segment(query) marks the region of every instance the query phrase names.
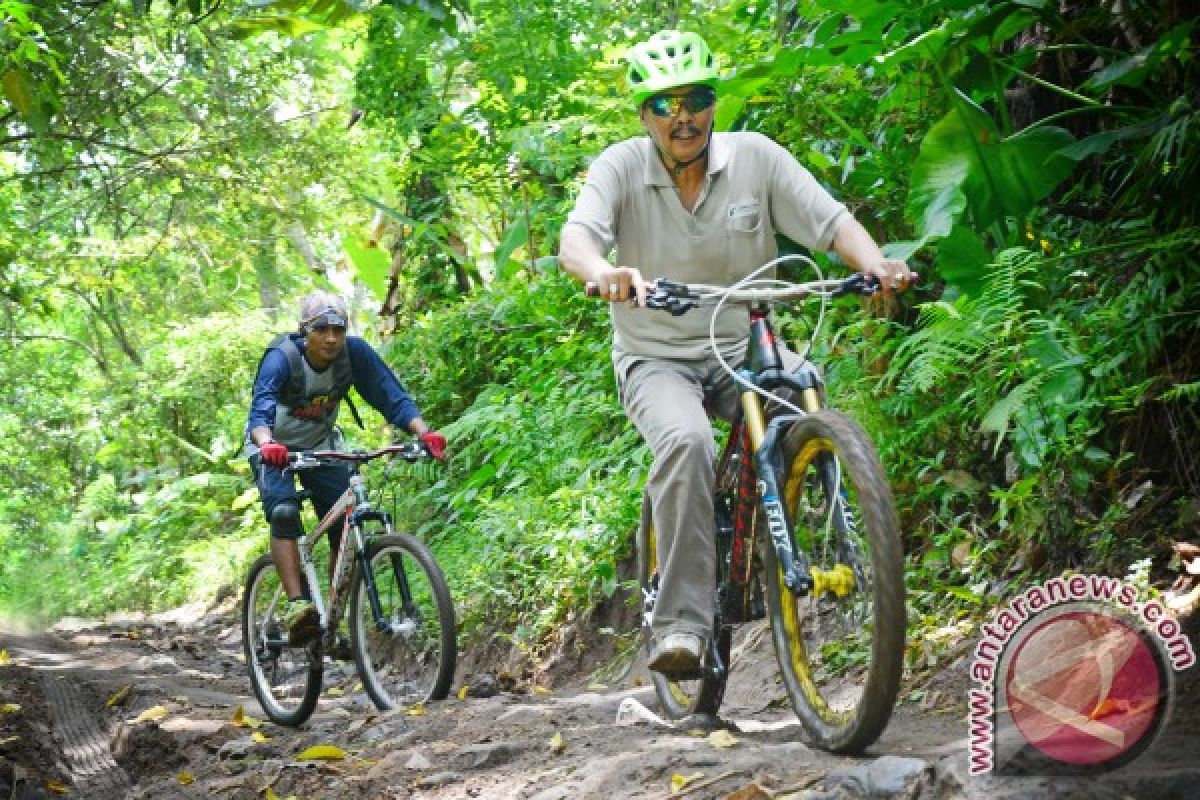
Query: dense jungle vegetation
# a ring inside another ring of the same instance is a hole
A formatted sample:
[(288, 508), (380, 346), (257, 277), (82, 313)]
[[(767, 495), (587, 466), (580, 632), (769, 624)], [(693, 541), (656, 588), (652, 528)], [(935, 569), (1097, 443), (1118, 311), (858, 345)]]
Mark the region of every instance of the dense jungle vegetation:
[[(59, 0), (0, 0), (0, 393), (0, 608), (37, 618), (167, 606), (238, 585), (246, 562), (267, 540), (240, 442), (253, 372), (271, 332), (289, 328), (298, 296), (330, 285), (352, 297), (358, 330), (375, 342), (453, 448), (448, 464), (397, 469), (395, 501), (404, 523), (432, 542), (454, 589), (465, 635), (498, 630), (528, 648), (617, 589), (649, 457), (614, 399), (605, 308), (583, 297), (554, 261), (558, 232), (592, 156), (639, 129), (623, 89), (622, 48), (664, 26), (700, 31), (724, 60), (718, 128), (760, 130), (785, 145), (892, 250), (910, 258), (925, 278), (915, 291), (888, 303), (838, 302), (817, 347), (834, 402), (861, 421), (877, 440), (902, 510), (915, 625), (942, 624), (979, 608), (1023, 576), (1079, 567), (1144, 578), (1167, 566), (1169, 541), (1194, 534), (1200, 513), (1199, 326), (1200, 101), (1194, 3), (1132, 0), (774, 0), (555, 0)], [(386, 435), (379, 417), (367, 411), (367, 430), (347, 427), (353, 440), (377, 444)], [(785, 314), (789, 340), (806, 337), (810, 317)]]

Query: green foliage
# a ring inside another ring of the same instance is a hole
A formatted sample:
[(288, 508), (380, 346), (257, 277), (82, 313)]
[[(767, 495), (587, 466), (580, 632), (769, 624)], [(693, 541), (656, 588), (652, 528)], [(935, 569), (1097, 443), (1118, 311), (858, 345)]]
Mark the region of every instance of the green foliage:
[(417, 321), (399, 333), (388, 350), (401, 375), (426, 407), (439, 409), (430, 419), (449, 435), (453, 455), (447, 470), (409, 467), (398, 493), (399, 519), (430, 541), (448, 576), (464, 628), (469, 635), (492, 629), (509, 630), (530, 647), (571, 609), (588, 606), (616, 590), (616, 561), (628, 553), (640, 506), (640, 490), (649, 456), (616, 403), (602, 315), (594, 302), (583, 299), (574, 282), (555, 272), (534, 281), (516, 280)]
[[(1040, 0), (798, 0), (663, 4), (299, 0), (239, 4), (175, 0), (60, 5), (0, 0), (0, 212), (10, 223), (0, 234), (0, 607), (47, 614), (164, 605), (236, 579), (265, 536), (238, 444), (252, 370), (281, 310), (308, 287), (333, 281), (370, 313), (381, 302), (386, 356), (454, 447), (450, 464), (397, 469), (399, 519), (432, 541), (449, 573), (468, 633), (499, 630), (532, 647), (555, 622), (613, 592), (617, 561), (627, 553), (648, 455), (615, 403), (604, 310), (553, 269), (554, 244), (591, 158), (608, 144), (641, 131), (624, 94), (620, 53), (630, 41), (669, 24), (701, 31), (724, 60), (718, 127), (760, 130), (779, 140), (891, 250), (917, 259), (923, 285), (878, 313), (835, 304), (813, 356), (826, 368), (829, 397), (866, 426), (880, 446), (902, 508), (917, 620), (945, 622), (947, 596), (974, 611), (1023, 572), (1086, 564), (1119, 574), (1189, 526), (1197, 473), (1197, 166), (1200, 162), (1194, 23), (1178, 5), (1057, 4)], [(805, 338), (812, 320), (801, 313), (780, 315), (789, 342)], [(366, 248), (368, 218), (382, 212), (382, 249)]]

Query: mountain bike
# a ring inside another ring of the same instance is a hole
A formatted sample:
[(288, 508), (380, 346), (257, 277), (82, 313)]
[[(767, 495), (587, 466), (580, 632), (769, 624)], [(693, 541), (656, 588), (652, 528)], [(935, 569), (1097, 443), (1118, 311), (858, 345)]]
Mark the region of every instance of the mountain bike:
[[(381, 456), (397, 456), (410, 463), (430, 456), (422, 444), (410, 443), (367, 452), (314, 451), (289, 454), (289, 470), (298, 471), (332, 463), (343, 463), (351, 469), (349, 487), (312, 531), (298, 540), (302, 572), (321, 617), (322, 635), (304, 646), (290, 646), (282, 615), (288, 599), (269, 552), (255, 560), (246, 579), (242, 612), (243, 638), (246, 662), (254, 692), (268, 717), (280, 725), (299, 726), (313, 713), (322, 687), (325, 654), (336, 646), (342, 617), (348, 609), (349, 642), (357, 672), (369, 697), (381, 711), (445, 698), (452, 680), (456, 661), (455, 614), (444, 576), (429, 549), (414, 536), (394, 532), (390, 515), (374, 506), (359, 467)], [(333, 566), (326, 604), (313, 555), (317, 542), (340, 527), (340, 544), (329, 553)]]
[[(729, 674), (732, 636), (736, 625), (768, 616), (783, 684), (794, 710), (814, 745), (836, 752), (857, 754), (877, 739), (890, 717), (899, 689), (906, 624), (901, 538), (893, 497), (874, 445), (857, 424), (840, 412), (823, 407), (824, 387), (817, 367), (806, 358), (797, 372), (785, 372), (770, 319), (770, 303), (804, 298), (876, 293), (879, 284), (862, 276), (781, 286), (779, 281), (753, 281), (754, 275), (731, 288), (661, 281), (653, 282), (645, 307), (679, 315), (716, 300), (712, 319), (725, 301), (747, 305), (751, 330), (744, 368), (734, 372), (722, 359), (710, 327), (711, 347), (739, 386), (741, 405), (718, 459), (714, 486), (717, 562), (715, 619), (698, 672), (682, 675), (651, 674), (660, 705), (669, 718), (718, 713)], [(656, 535), (648, 501), (644, 500), (637, 545), (644, 645), (649, 651), (652, 641), (650, 624), (658, 592)], [(767, 400), (789, 412), (766, 416)], [(800, 404), (774, 393), (788, 389)]]

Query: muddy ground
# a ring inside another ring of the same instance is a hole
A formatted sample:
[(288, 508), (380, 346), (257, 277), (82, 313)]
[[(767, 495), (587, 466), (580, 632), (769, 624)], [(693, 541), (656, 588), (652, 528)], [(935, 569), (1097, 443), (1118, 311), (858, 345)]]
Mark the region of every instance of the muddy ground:
[[(645, 798), (826, 800), (869, 797), (942, 798), (1194, 798), (1200, 782), (1200, 716), (1193, 711), (1198, 695), (1195, 668), (1183, 675), (1168, 727), (1148, 754), (1117, 772), (1071, 778), (969, 777), (966, 766), (966, 669), (975, 631), (951, 628), (927, 665), (910, 678), (893, 719), (880, 741), (862, 758), (837, 757), (809, 747), (782, 694), (764, 622), (747, 625), (736, 641), (733, 675), (721, 714), (731, 738), (692, 723), (670, 726), (654, 716), (656, 705), (643, 667), (613, 663), (596, 672), (587, 652), (604, 651), (593, 635), (566, 642), (547, 669), (534, 670), (509, 654), (464, 653), (452, 698), (423, 708), (378, 713), (360, 689), (351, 664), (330, 661), (318, 712), (298, 730), (267, 723), (248, 686), (235, 600), (211, 609), (189, 607), (158, 615), (127, 615), (100, 621), (68, 620), (43, 633), (0, 628), (0, 698), (0, 798), (258, 798), (375, 798), (564, 800), (568, 798)], [(333, 745), (341, 758), (306, 761), (296, 758), (313, 745)]]

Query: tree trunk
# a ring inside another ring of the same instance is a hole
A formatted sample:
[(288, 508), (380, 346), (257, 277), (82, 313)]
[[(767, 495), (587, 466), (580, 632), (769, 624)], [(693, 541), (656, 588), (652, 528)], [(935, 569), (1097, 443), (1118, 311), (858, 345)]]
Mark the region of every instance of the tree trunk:
[(286, 237), (295, 247), (308, 267), (314, 272), (322, 276), (327, 276), (327, 272), (316, 253), (303, 225), (296, 220), (287, 225), (285, 232)]
[(270, 238), (259, 242), (253, 257), (253, 262), (257, 281), (261, 307), (269, 312), (273, 320), (278, 318), (280, 310), (279, 282), (275, 248), (275, 238)]

